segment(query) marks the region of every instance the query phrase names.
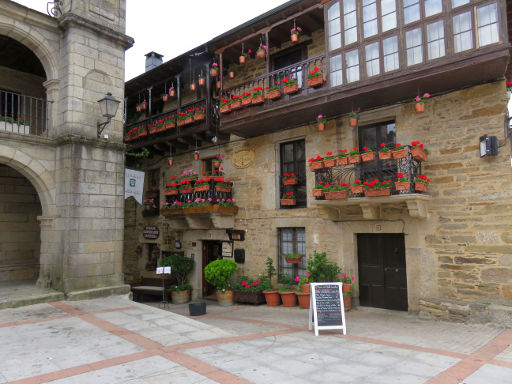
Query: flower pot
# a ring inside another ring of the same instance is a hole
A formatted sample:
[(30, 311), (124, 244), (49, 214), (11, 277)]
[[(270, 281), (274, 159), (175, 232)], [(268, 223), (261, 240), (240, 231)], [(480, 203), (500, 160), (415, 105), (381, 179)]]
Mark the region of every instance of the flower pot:
[(209, 191), (210, 189), (210, 185), (202, 185), (200, 186), (194, 187), (194, 192), (202, 192)]
[(408, 154), (408, 150), (406, 149), (400, 149), (402, 150), (392, 151), (393, 160), (394, 159), (398, 159), (405, 158)]
[(351, 294), (345, 294), (343, 295), (344, 307), (345, 311), (349, 311), (351, 308)]
[(414, 106), (415, 112), (418, 113), (423, 113), (425, 110), (425, 104), (423, 103), (416, 103)]
[(242, 54), (239, 58), (239, 64), (245, 64), (246, 60), (246, 57), (243, 55)]
[(361, 158), (362, 162), (370, 162), (375, 160), (375, 152), (367, 152), (362, 154), (361, 153)]
[(347, 293), (352, 291), (352, 284), (344, 283), (342, 285), (342, 292), (347, 292)]
[(325, 123), (318, 123), (317, 125), (317, 129), (319, 132), (323, 132), (325, 129)]
[(194, 160), (199, 160), (199, 154), (194, 154), (193, 156)]
[(265, 297), (266, 304), (269, 306), (279, 306), (280, 304), (280, 296), (278, 291), (263, 291), (263, 293)]
[(298, 179), (296, 178), (292, 178), (290, 179), (283, 179), (283, 185), (296, 185), (298, 183)]
[(313, 161), (315, 162), (310, 162), (309, 165), (310, 170), (312, 171), (324, 168), (324, 162), (322, 161)]
[(279, 292), (281, 299), (282, 302), (284, 307), (295, 307), (297, 304), (297, 297), (295, 293), (296, 292)]
[(210, 76), (212, 77), (216, 77), (218, 74), (218, 69), (216, 68), (211, 68), (210, 71)]
[(291, 264), (297, 264), (301, 262), (303, 254), (298, 257), (285, 257), (286, 262), (287, 262)]
[(224, 114), (226, 114), (230, 112), (231, 112), (231, 106), (229, 105), (225, 105), (221, 107), (220, 108), (220, 112)]
[(152, 204), (145, 204), (144, 206), (144, 210), (148, 211), (152, 209)]
[(193, 119), (195, 122), (200, 121), (204, 121), (205, 119), (205, 114), (203, 113), (199, 114), (195, 114), (193, 117)]
[(265, 296), (263, 293), (259, 292), (250, 292), (238, 291), (234, 291), (234, 301), (238, 303), (244, 303), (253, 304), (257, 305), (265, 303)]
[(235, 72), (233, 71), (229, 71), (228, 74), (228, 78), (230, 79), (234, 79), (235, 77)]
[(169, 91), (169, 95), (170, 97), (174, 97), (175, 95), (176, 94), (174, 89), (173, 89)]
[(189, 312), (190, 316), (198, 316), (205, 315), (206, 313), (206, 304), (205, 302), (202, 302), (198, 303), (190, 303), (189, 306)]
[(231, 188), (230, 187), (216, 186), (215, 188), (216, 192), (222, 192), (227, 193), (231, 192)]
[(423, 162), (427, 161), (428, 155), (420, 148), (416, 147), (411, 149), (411, 153), (412, 157), (418, 161)]
[(422, 192), (427, 192), (428, 190), (428, 185), (424, 183), (419, 182), (415, 182), (414, 184), (415, 186), (415, 191)]
[(299, 41), (299, 35), (296, 33), (292, 33), (294, 34), (291, 34), (290, 38), (292, 43), (295, 43)]
[(301, 289), (302, 293), (309, 294), (310, 294), (310, 284), (308, 283), (301, 285)]
[(352, 187), (351, 185), (351, 190), (352, 194), (362, 194), (363, 192), (363, 185), (353, 185)]
[(364, 191), (365, 197), (372, 197), (389, 196), (391, 191), (391, 189), (389, 188), (381, 188), (379, 189), (368, 189)]
[(361, 155), (357, 155), (353, 156), (349, 156), (348, 159), (348, 163), (351, 164), (356, 164), (361, 162)]
[(323, 189), (312, 189), (312, 195), (315, 197), (322, 197), (324, 194)]
[(187, 303), (190, 299), (190, 290), (185, 290), (183, 291), (171, 291), (171, 295), (172, 303), (175, 304), (180, 304)]
[(340, 159), (340, 157), (336, 158), (336, 164), (339, 165), (348, 165), (348, 158), (346, 155), (345, 157), (341, 157)]
[(296, 204), (296, 199), (280, 199), (281, 206), (295, 206)]
[(318, 76), (316, 77), (311, 79), (307, 79), (307, 81), (308, 87), (313, 88), (321, 87), (323, 84), (324, 80), (322, 76)]
[(257, 95), (259, 96), (252, 97), (252, 104), (255, 105), (263, 104), (264, 102), (264, 96), (263, 94), (261, 95)]
[(251, 97), (247, 97), (242, 99), (242, 105), (243, 107), (250, 106), (252, 103), (252, 99)]
[(144, 111), (147, 109), (147, 103), (145, 102), (144, 101), (141, 105), (141, 110)]
[(165, 196), (171, 196), (176, 195), (178, 194), (178, 190), (167, 190), (163, 193), (165, 193)]
[(285, 94), (292, 94), (297, 93), (299, 88), (298, 87), (298, 83), (294, 83), (296, 84), (289, 85), (285, 85), (283, 88)]
[(213, 167), (215, 168), (219, 168), (221, 163), (220, 161), (216, 161), (216, 160), (211, 163), (213, 163)]
[(180, 189), (179, 192), (181, 194), (187, 194), (192, 193), (194, 192), (194, 188), (188, 188), (184, 189)]
[(188, 116), (185, 120), (184, 118), (184, 123), (185, 125), (190, 124), (193, 122), (193, 118), (192, 116)]
[(305, 309), (309, 309), (310, 307), (310, 293), (304, 293), (296, 292), (296, 294), (298, 301), (300, 307)]
[(349, 118), (349, 126), (352, 127), (357, 127), (358, 125), (358, 119), (356, 118)]
[(344, 199), (348, 198), (348, 191), (331, 191), (325, 193), (325, 198), (328, 200), (340, 199)]
[(387, 151), (385, 152), (379, 152), (379, 159), (382, 160), (387, 160), (392, 159), (392, 151)]
[(142, 108), (141, 110), (141, 105), (137, 105), (136, 108), (136, 110), (137, 112), (141, 112)]
[(231, 104), (231, 110), (235, 110), (240, 109), (242, 108), (242, 104), (241, 100), (236, 100), (238, 101), (233, 101)]
[(264, 49), (258, 49), (256, 52), (256, 57), (261, 59), (265, 59), (266, 55), (266, 53)]
[(221, 306), (229, 306), (233, 305), (234, 300), (233, 297), (233, 291), (225, 291), (225, 292), (217, 290), (216, 293), (218, 304)]
[(204, 78), (199, 78), (198, 82), (199, 86), (204, 86), (206, 83), (206, 79)]
[(324, 159), (324, 167), (327, 168), (334, 167), (336, 164), (336, 159), (334, 158), (332, 159)]
[(163, 101), (166, 102), (168, 100), (169, 96), (168, 94), (164, 94), (162, 98)]
[(395, 190), (405, 191), (409, 191), (410, 189), (410, 182), (397, 182), (399, 181), (395, 182)]
[(216, 83), (216, 88), (219, 89), (221, 88), (221, 83), (222, 82), (218, 81)]
[(267, 99), (271, 100), (275, 100), (280, 98), (281, 96), (281, 91), (278, 89), (266, 93)]
[(196, 85), (197, 84), (193, 83), (191, 84), (190, 85), (190, 91), (195, 91), (196, 89)]

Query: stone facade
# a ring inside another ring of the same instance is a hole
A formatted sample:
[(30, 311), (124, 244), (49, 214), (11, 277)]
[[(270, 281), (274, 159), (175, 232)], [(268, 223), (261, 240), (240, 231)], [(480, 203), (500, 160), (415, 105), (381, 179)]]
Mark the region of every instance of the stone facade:
[[(53, 18), (7, 1), (0, 12), (0, 34), (8, 36), (29, 48), (41, 62), (46, 75), (46, 79), (37, 79), (31, 75), (11, 69), (0, 68), (1, 86), (30, 96), (42, 97), (48, 104), (48, 116), (45, 137), (0, 131), (0, 162), (8, 173), (17, 172), (24, 182), (32, 185), (40, 202), (39, 207), (31, 210), (31, 220), (37, 215), (41, 230), (31, 235), (31, 242), (40, 244), (33, 247), (34, 258), (40, 262), (38, 285), (57, 289), (67, 293), (105, 287), (108, 292), (114, 287), (126, 292), (121, 268), (124, 210), (124, 146), (122, 142), (122, 106), (104, 132), (109, 134), (109, 140), (96, 139), (96, 123), (102, 119), (97, 101), (110, 91), (119, 101), (124, 99), (124, 52), (134, 41), (125, 34), (125, 1), (88, 0), (80, 2), (63, 1), (61, 17)], [(1, 188), (7, 192), (11, 188), (8, 182), (1, 181)], [(16, 217), (10, 218), (2, 213), (2, 222), (11, 223)], [(18, 253), (19, 258), (25, 257), (22, 251)]]

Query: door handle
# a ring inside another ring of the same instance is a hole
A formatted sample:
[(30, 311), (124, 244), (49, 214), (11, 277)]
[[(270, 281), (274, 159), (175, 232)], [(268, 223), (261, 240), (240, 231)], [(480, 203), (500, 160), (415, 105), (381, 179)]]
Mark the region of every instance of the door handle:
[(396, 267), (395, 272), (399, 272), (399, 269), (397, 268)]

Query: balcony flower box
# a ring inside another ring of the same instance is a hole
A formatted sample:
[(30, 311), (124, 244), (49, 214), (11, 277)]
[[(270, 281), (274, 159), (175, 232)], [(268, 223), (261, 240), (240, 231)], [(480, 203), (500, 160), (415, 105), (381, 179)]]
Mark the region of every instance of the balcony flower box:
[(400, 191), (409, 191), (410, 189), (410, 182), (406, 181), (408, 182), (400, 181), (402, 182), (397, 181), (396, 183), (395, 181), (395, 190)]
[(315, 188), (313, 190), (312, 188), (312, 193), (313, 197), (320, 197), (324, 196), (324, 192), (323, 189)]
[(220, 112), (224, 114), (226, 114), (230, 112), (231, 112), (231, 105), (228, 104), (228, 105), (221, 106), (220, 108)]
[(356, 164), (361, 162), (361, 155), (355, 155), (353, 156), (349, 156), (348, 159), (348, 163), (351, 164)]
[(321, 76), (317, 76), (317, 77), (309, 79), (307, 79), (307, 81), (308, 87), (313, 88), (320, 87), (323, 85), (324, 81), (323, 77)]
[(193, 118), (194, 122), (203, 121), (205, 120), (205, 114), (203, 113), (198, 113), (194, 114)]
[(362, 194), (363, 192), (363, 185), (353, 185), (352, 184), (351, 189), (352, 194)]
[(371, 151), (373, 152), (366, 152), (361, 154), (361, 158), (362, 162), (370, 162), (375, 160), (375, 152)]
[(324, 168), (324, 164), (323, 160), (319, 160), (321, 161), (314, 161), (309, 163), (309, 167), (311, 171), (313, 171)]
[(383, 152), (385, 151), (379, 151), (379, 159), (382, 160), (387, 160), (392, 159), (392, 155), (393, 155), (391, 151)]
[(267, 92), (267, 99), (271, 100), (275, 100), (280, 98), (281, 96), (281, 91), (278, 89), (277, 89)]
[(348, 157), (346, 156), (344, 157), (340, 157), (336, 158), (336, 165), (348, 165)]
[(217, 186), (216, 185), (215, 190), (218, 192), (223, 192), (227, 193), (231, 192), (232, 188), (231, 187)]
[(348, 190), (343, 190), (341, 191), (330, 191), (325, 193), (325, 198), (328, 200), (340, 199), (344, 199), (348, 198)]
[(242, 101), (240, 99), (236, 99), (232, 101), (231, 106), (231, 110), (237, 110), (242, 108)]
[(424, 183), (419, 182), (415, 182), (414, 184), (415, 188), (415, 191), (422, 192), (427, 192), (428, 190), (428, 185)]
[(324, 163), (324, 167), (326, 168), (330, 168), (335, 166), (336, 164), (336, 159), (337, 158), (333, 157), (332, 152), (328, 152), (326, 157), (325, 157), (323, 161)]
[(252, 105), (252, 98), (250, 97), (246, 97), (242, 99), (242, 107), (246, 107)]
[(252, 100), (252, 105), (259, 105), (264, 103), (264, 95), (262, 94), (251, 98)]
[(391, 189), (389, 188), (380, 188), (378, 189), (368, 189), (364, 191), (365, 197), (372, 197), (389, 196), (391, 193)]
[(280, 199), (281, 206), (295, 206), (296, 204), (296, 199)]
[(392, 152), (393, 159), (399, 159), (407, 157), (408, 153), (408, 151), (405, 147), (404, 149), (401, 149), (393, 151)]
[(176, 190), (166, 190), (165, 192), (165, 196), (171, 196), (176, 195), (178, 194), (178, 190), (174, 189)]
[(418, 147), (414, 147), (411, 149), (411, 153), (412, 157), (418, 161), (423, 162), (427, 161), (428, 157), (424, 150)]
[(180, 195), (181, 194), (185, 194), (192, 193), (194, 192), (194, 188), (190, 187), (191, 188), (184, 188), (179, 190)]
[(298, 184), (298, 179), (296, 178), (290, 178), (288, 179), (283, 179), (283, 185), (294, 185)]
[(209, 191), (210, 189), (210, 185), (199, 185), (201, 186), (194, 187), (194, 192), (202, 192)]
[(290, 94), (294, 94), (298, 92), (299, 88), (297, 83), (289, 85), (286, 85), (283, 87), (284, 93), (290, 95)]

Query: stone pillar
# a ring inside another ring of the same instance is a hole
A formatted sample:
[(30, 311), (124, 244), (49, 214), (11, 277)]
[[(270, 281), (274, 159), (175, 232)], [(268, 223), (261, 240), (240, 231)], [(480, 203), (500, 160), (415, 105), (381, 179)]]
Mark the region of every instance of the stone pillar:
[(41, 288), (51, 288), (59, 290), (62, 290), (62, 253), (58, 251), (58, 243), (57, 234), (54, 230), (54, 217), (38, 216), (37, 219), (40, 223), (40, 237), (41, 241), (40, 254), (40, 273), (36, 285)]
[(59, 93), (60, 81), (57, 79), (51, 79), (44, 82), (43, 85), (46, 89), (47, 113), (47, 121), (48, 123), (47, 128), (49, 137), (55, 137), (57, 131), (57, 127), (61, 125), (61, 123), (59, 120), (58, 107)]

